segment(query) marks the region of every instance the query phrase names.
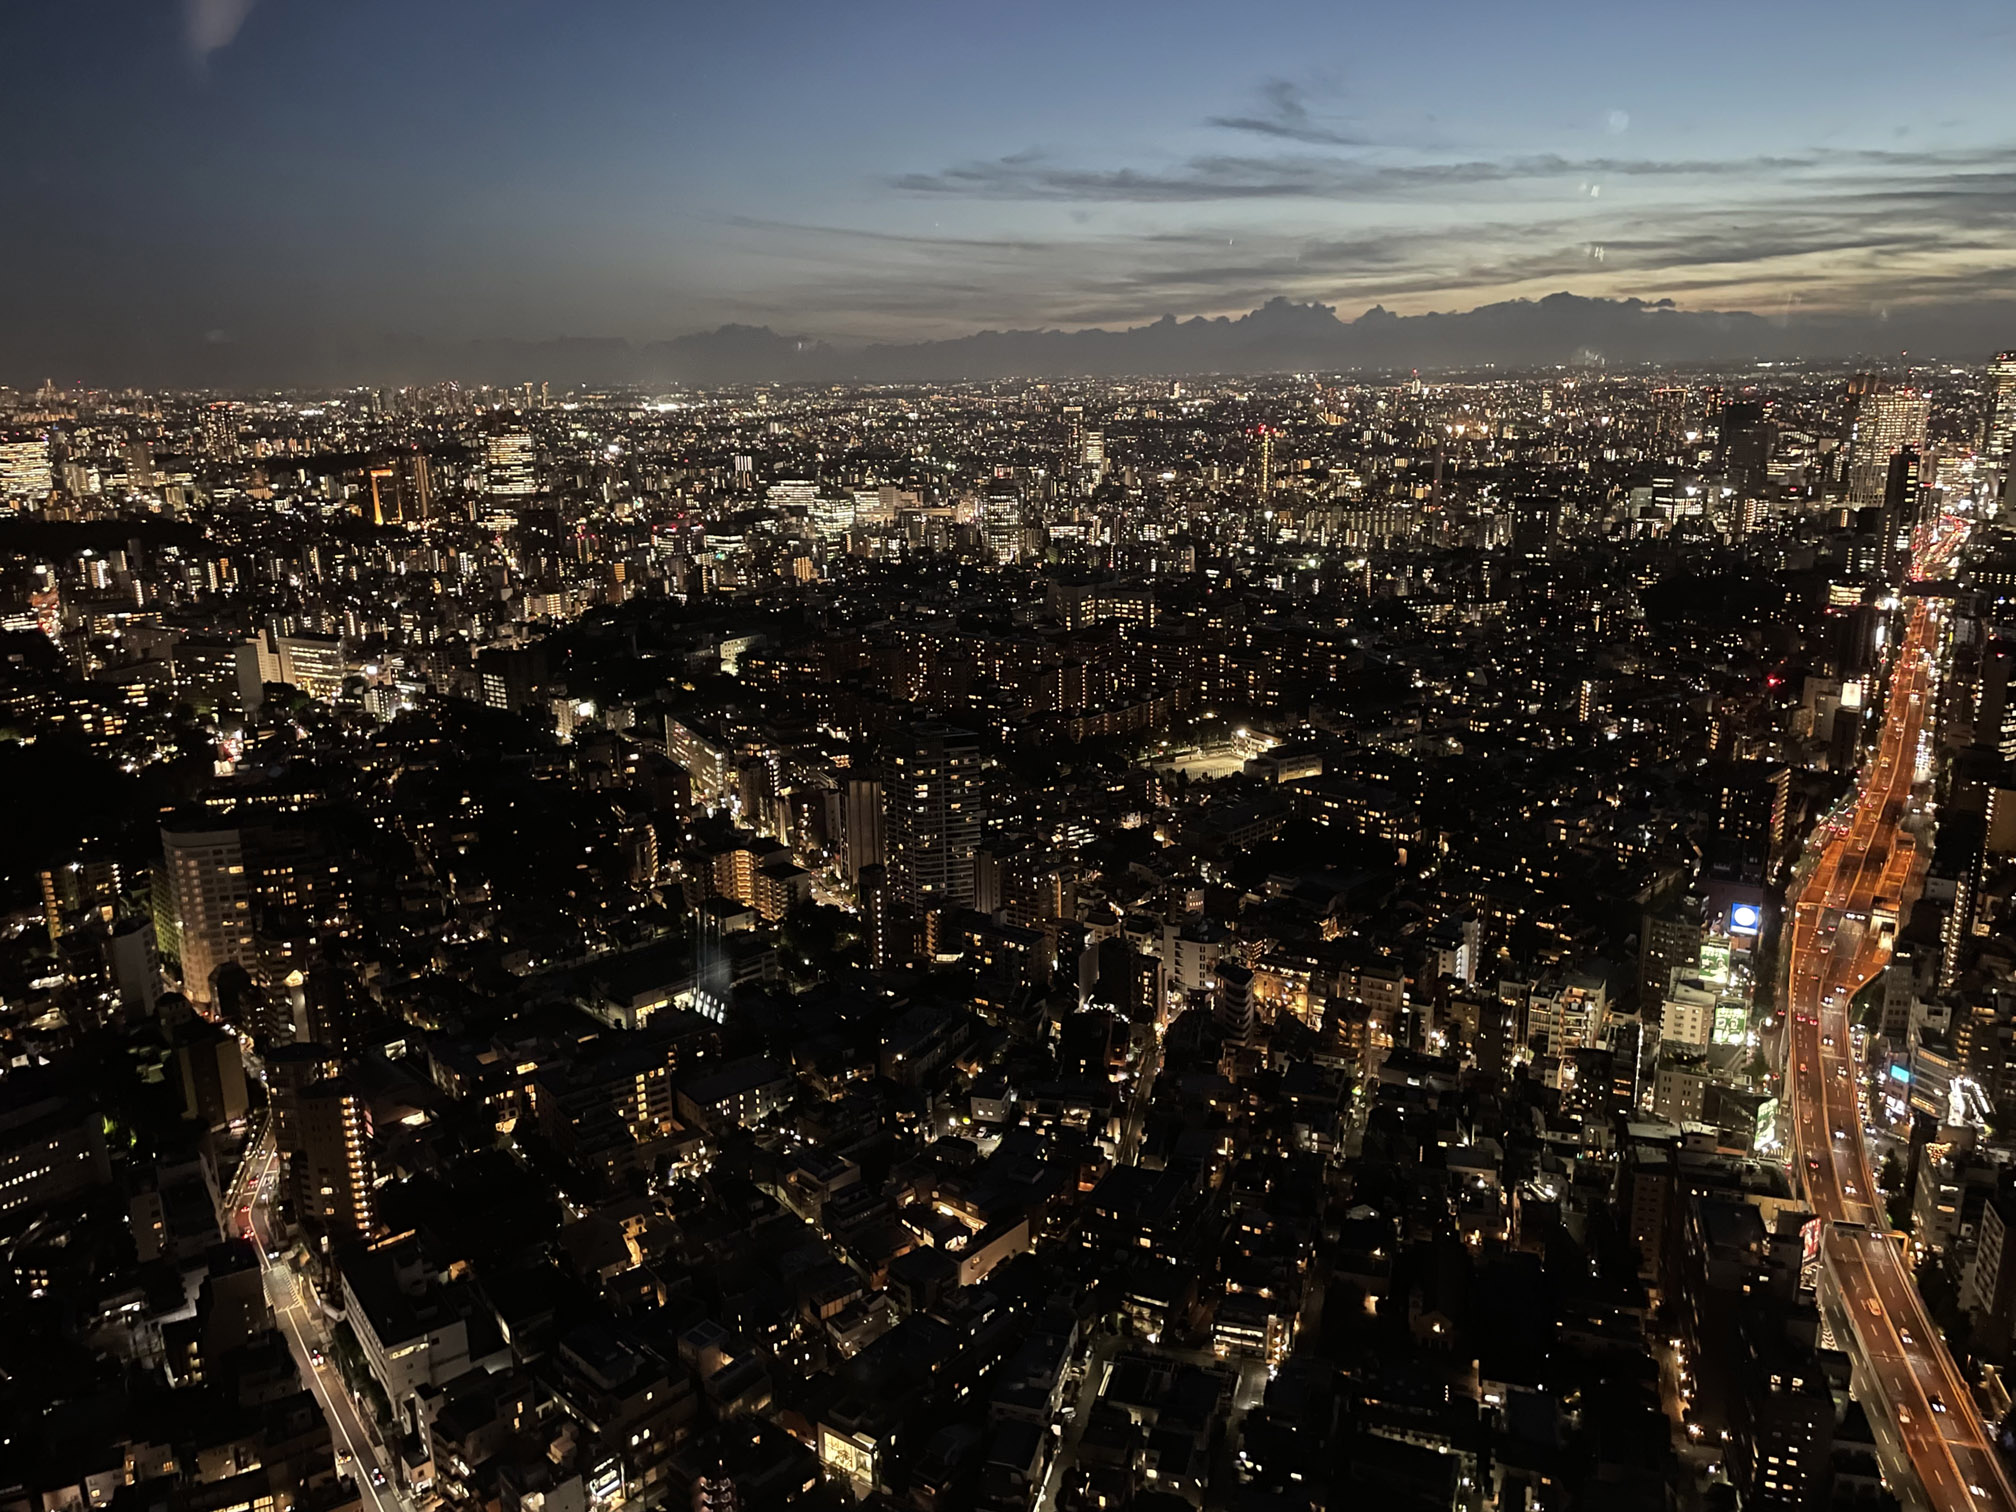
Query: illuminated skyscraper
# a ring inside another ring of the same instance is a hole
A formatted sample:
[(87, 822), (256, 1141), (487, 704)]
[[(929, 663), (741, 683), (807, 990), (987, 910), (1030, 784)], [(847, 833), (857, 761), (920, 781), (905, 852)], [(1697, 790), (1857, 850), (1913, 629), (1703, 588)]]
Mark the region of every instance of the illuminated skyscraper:
[(0, 440), (0, 499), (16, 505), (43, 500), (53, 487), (53, 472), (48, 441), (43, 435)]
[(202, 433), (204, 448), (208, 455), (219, 460), (235, 460), (239, 455), (239, 413), (237, 404), (219, 402), (204, 409), (202, 420)]
[(1989, 369), (1990, 409), (1985, 451), (1990, 460), (2003, 464), (2016, 450), (2016, 350), (2008, 350), (1997, 354)]
[(487, 441), (485, 457), (485, 479), (487, 491), (494, 497), (502, 499), (520, 499), (532, 496), (536, 491), (534, 450), (531, 437), (523, 431), (512, 431), (493, 436)]
[(1103, 473), (1106, 459), (1103, 430), (1087, 430), (1083, 434), (1080, 462), (1089, 478), (1096, 479)]
[(1669, 457), (1678, 453), (1685, 444), (1686, 414), (1688, 394), (1684, 387), (1662, 387), (1652, 393), (1648, 419), (1650, 448), (1658, 456)]
[(983, 830), (979, 782), (981, 763), (977, 738), (971, 732), (942, 725), (913, 725), (888, 756), (883, 794), (887, 805), (886, 848), (892, 891), (898, 901), (917, 908), (972, 906), (975, 858)]
[(1885, 387), (1859, 397), (1850, 443), (1848, 503), (1853, 507), (1879, 506), (1885, 498), (1892, 455), (1904, 447), (1923, 449), (1930, 412), (1930, 395), (1917, 389)]
[(395, 471), (390, 465), (371, 467), (368, 472), (371, 494), (370, 516), (374, 524), (381, 525), (398, 522), (399, 516)]
[(401, 451), (385, 463), (371, 467), (368, 472), (371, 494), (370, 516), (375, 524), (418, 524), (432, 517), (433, 481), (429, 459), (423, 451)]
[(192, 1004), (207, 1007), (213, 1003), (215, 971), (228, 962), (250, 967), (255, 959), (252, 907), (253, 886), (246, 862), (243, 839), (239, 829), (164, 829), (162, 835), (165, 866), (179, 932), (183, 992)]
[(1065, 430), (1064, 461), (1064, 471), (1067, 479), (1074, 478), (1077, 468), (1082, 464), (1084, 443), (1083, 406), (1073, 405), (1065, 407), (1062, 413)]
[(1025, 552), (1022, 500), (1011, 490), (991, 492), (983, 502), (980, 522), (990, 558), (997, 563), (1011, 563), (1021, 559)]
[(375, 1229), (375, 1163), (369, 1107), (362, 1096), (343, 1079), (324, 1081), (304, 1090), (294, 1111), (296, 1134), (300, 1143), (298, 1172), (299, 1190), (304, 1209), (316, 1217), (335, 1242), (369, 1237)]
[(1921, 459), (1916, 447), (1905, 446), (1891, 455), (1886, 475), (1886, 486), (1880, 519), (1879, 572), (1889, 581), (1900, 582), (1908, 561), (1910, 532), (1917, 521), (1921, 491)]
[(1736, 401), (1725, 406), (1720, 416), (1719, 432), (1726, 483), (1735, 490), (1739, 499), (1752, 500), (1763, 497), (1768, 486), (1768, 468), (1774, 440), (1774, 430), (1763, 403), (1754, 401)]

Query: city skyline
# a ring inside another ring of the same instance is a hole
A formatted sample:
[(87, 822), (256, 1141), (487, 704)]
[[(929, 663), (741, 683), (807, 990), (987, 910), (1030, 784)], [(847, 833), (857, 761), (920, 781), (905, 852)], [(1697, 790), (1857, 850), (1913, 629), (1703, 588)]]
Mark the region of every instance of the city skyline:
[(1308, 1), (676, 6), (633, 0), (71, 0), (0, 19), (12, 211), (0, 255), (0, 1115), (0, 1424), (0, 1512), (2016, 1512), (2016, 101), (2016, 16), (1985, 1), (1399, 8)]
[(589, 25), (556, 5), (313, 8), (280, 0), (204, 0), (178, 9), (134, 2), (28, 11), (7, 22), (20, 74), (12, 121), (31, 152), (20, 205), (35, 230), (5, 252), (14, 381), (46, 373), (96, 383), (383, 379), (387, 348), (450, 354), (472, 342), (659, 341), (740, 323), (845, 347), (945, 339), (991, 328), (1130, 328), (1162, 317), (1238, 315), (1275, 297), (1418, 316), (1558, 293), (1748, 312), (1836, 353), (1948, 346), (2007, 303), (2016, 111), (1997, 90), (2013, 34), (1992, 6), (1951, 2), (1918, 20), (1916, 35), (1952, 46), (1873, 48), (1890, 14), (1875, 6), (1695, 10), (1685, 23), (1560, 5), (1513, 22), (1478, 8), (1431, 24), (1409, 14), (1270, 5), (1235, 27), (1204, 7), (1037, 8), (992, 21), (884, 5), (837, 15), (789, 4), (703, 17), (611, 4)]
[[(1648, 1512), (1675, 1507), (2009, 1512), (2016, 1324), (2016, 541), (2009, 524), (2016, 347), (1986, 362), (1878, 368), (1815, 362), (1453, 375), (1165, 377), (925, 385), (778, 383), (672, 394), (527, 381), (301, 393), (0, 388), (0, 780), (26, 800), (0, 840), (0, 1222), (14, 1282), (0, 1303), (0, 1416), (47, 1426), (0, 1445), (0, 1482), (47, 1507), (272, 1506), (276, 1512), (476, 1512), (539, 1495), (578, 1512), (1354, 1508)], [(1296, 330), (1308, 307), (1267, 307), (1254, 326)]]

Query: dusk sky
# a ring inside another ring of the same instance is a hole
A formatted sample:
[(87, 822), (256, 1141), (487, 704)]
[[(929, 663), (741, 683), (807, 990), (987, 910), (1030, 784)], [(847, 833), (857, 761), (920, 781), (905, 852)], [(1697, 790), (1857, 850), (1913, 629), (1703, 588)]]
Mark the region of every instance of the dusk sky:
[(1023, 3), (1014, 5), (566, 0), (18, 0), (0, 21), (12, 191), (1, 273), (16, 359), (52, 365), (164, 356), (202, 344), (614, 336), (646, 341), (738, 320), (836, 340), (917, 339), (997, 326), (1109, 324), (1247, 310), (1273, 295), (1414, 313), (1563, 290), (1762, 311), (1883, 312), (1914, 301), (1974, 304), (2016, 289), (2016, 16), (2005, 0), (1645, 4)]

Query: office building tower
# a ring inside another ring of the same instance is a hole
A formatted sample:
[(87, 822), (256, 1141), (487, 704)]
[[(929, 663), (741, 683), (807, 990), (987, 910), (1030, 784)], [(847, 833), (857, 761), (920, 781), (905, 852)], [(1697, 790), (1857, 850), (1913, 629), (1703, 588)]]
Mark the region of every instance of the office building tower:
[(340, 1078), (321, 1082), (302, 1091), (295, 1109), (295, 1127), (300, 1144), (297, 1171), (300, 1204), (304, 1214), (312, 1215), (335, 1243), (370, 1237), (375, 1228), (375, 1161), (371, 1144), (372, 1130), (369, 1106), (357, 1090)]
[(1648, 419), (1648, 438), (1651, 451), (1662, 457), (1670, 457), (1680, 452), (1685, 443), (1687, 391), (1684, 387), (1664, 387), (1653, 391)]
[(137, 490), (152, 489), (157, 481), (151, 450), (146, 441), (137, 439), (127, 442), (125, 449), (128, 488)]
[(982, 504), (980, 526), (990, 560), (1001, 565), (1010, 564), (1022, 559), (1027, 553), (1021, 496), (1011, 491), (998, 491), (989, 494)]
[(809, 535), (828, 546), (840, 543), (853, 524), (855, 510), (851, 495), (823, 496), (817, 484), (804, 480), (780, 480), (769, 485), (765, 491), (765, 500), (780, 516), (794, 521), (802, 515)]
[(41, 435), (0, 440), (0, 499), (15, 506), (41, 501), (53, 488), (54, 474), (48, 440)]
[(1593, 723), (1599, 720), (1605, 711), (1607, 692), (1605, 683), (1601, 679), (1585, 678), (1577, 686), (1577, 719), (1584, 723)]
[(2005, 466), (2016, 451), (2016, 350), (2007, 350), (1997, 354), (1989, 368), (1990, 405), (1984, 453), (1993, 462)]
[(401, 453), (368, 469), (370, 492), (369, 516), (375, 524), (419, 524), (431, 518), (433, 505), (433, 478), (426, 453), (415, 450)]
[(396, 461), (397, 477), (401, 490), (402, 522), (417, 523), (432, 519), (434, 510), (434, 478), (428, 455), (417, 450), (399, 455)]
[(321, 701), (330, 702), (337, 698), (349, 673), (349, 663), (341, 637), (310, 634), (276, 635), (269, 628), (247, 647), (251, 655), (239, 654), (240, 695), (248, 708), (255, 708), (262, 700), (261, 691), (266, 684), (285, 684)]
[(886, 853), (893, 897), (913, 909), (970, 907), (973, 899), (975, 856), (982, 834), (979, 746), (974, 733), (944, 725), (924, 724), (910, 727), (887, 755), (884, 780)]
[(808, 507), (808, 524), (812, 534), (818, 541), (830, 548), (842, 547), (847, 536), (855, 527), (860, 508), (857, 493), (839, 493), (815, 496)]
[(1096, 480), (1104, 473), (1106, 456), (1103, 430), (1087, 430), (1083, 433), (1082, 448), (1079, 461), (1089, 479)]
[(1921, 459), (1917, 448), (1907, 445), (1892, 453), (1888, 466), (1883, 501), (1879, 517), (1878, 571), (1887, 582), (1900, 583), (1908, 563), (1910, 536), (1918, 518), (1921, 489)]
[(1268, 427), (1262, 426), (1257, 429), (1255, 452), (1255, 470), (1257, 491), (1263, 499), (1271, 493), (1273, 469), (1273, 431)]
[(252, 906), (253, 889), (241, 833), (237, 828), (164, 828), (162, 838), (165, 866), (177, 925), (183, 993), (191, 1003), (206, 1009), (214, 1004), (217, 969), (232, 963), (249, 968), (255, 958)]
[(1073, 405), (1064, 407), (1062, 414), (1064, 426), (1063, 471), (1067, 480), (1074, 480), (1078, 468), (1082, 465), (1084, 448), (1084, 416), (1082, 406)]
[(485, 487), (494, 499), (509, 500), (529, 498), (536, 492), (535, 455), (530, 434), (520, 431), (510, 431), (489, 438), (485, 450)]
[(375, 525), (398, 523), (399, 517), (395, 471), (389, 464), (369, 468), (370, 501), (369, 516)]
[(1768, 471), (1776, 429), (1767, 417), (1764, 404), (1752, 401), (1735, 401), (1722, 410), (1719, 432), (1725, 484), (1734, 490), (1739, 501), (1755, 500), (1763, 496), (1768, 485)]
[(1930, 396), (1919, 389), (1882, 387), (1858, 397), (1850, 440), (1848, 474), (1850, 507), (1869, 507), (1882, 504), (1886, 492), (1892, 455), (1905, 447), (1923, 449), (1930, 411)]

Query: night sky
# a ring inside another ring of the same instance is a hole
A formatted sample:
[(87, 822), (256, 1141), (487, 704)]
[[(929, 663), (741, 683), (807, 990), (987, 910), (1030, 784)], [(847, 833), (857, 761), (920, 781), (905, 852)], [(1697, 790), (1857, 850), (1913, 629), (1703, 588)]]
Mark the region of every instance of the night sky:
[(1071, 3), (680, 3), (628, 0), (12, 0), (0, 22), (10, 210), (0, 252), (11, 379), (28, 369), (114, 380), (122, 363), (153, 375), (217, 347), (619, 336), (644, 341), (737, 321), (847, 341), (948, 336), (988, 326), (1113, 324), (1247, 310), (1273, 295), (1413, 313), (1565, 289), (1725, 309), (1847, 312), (1879, 322), (1924, 303), (1963, 308), (2016, 293), (2016, 11), (2003, 0), (1637, 4)]

